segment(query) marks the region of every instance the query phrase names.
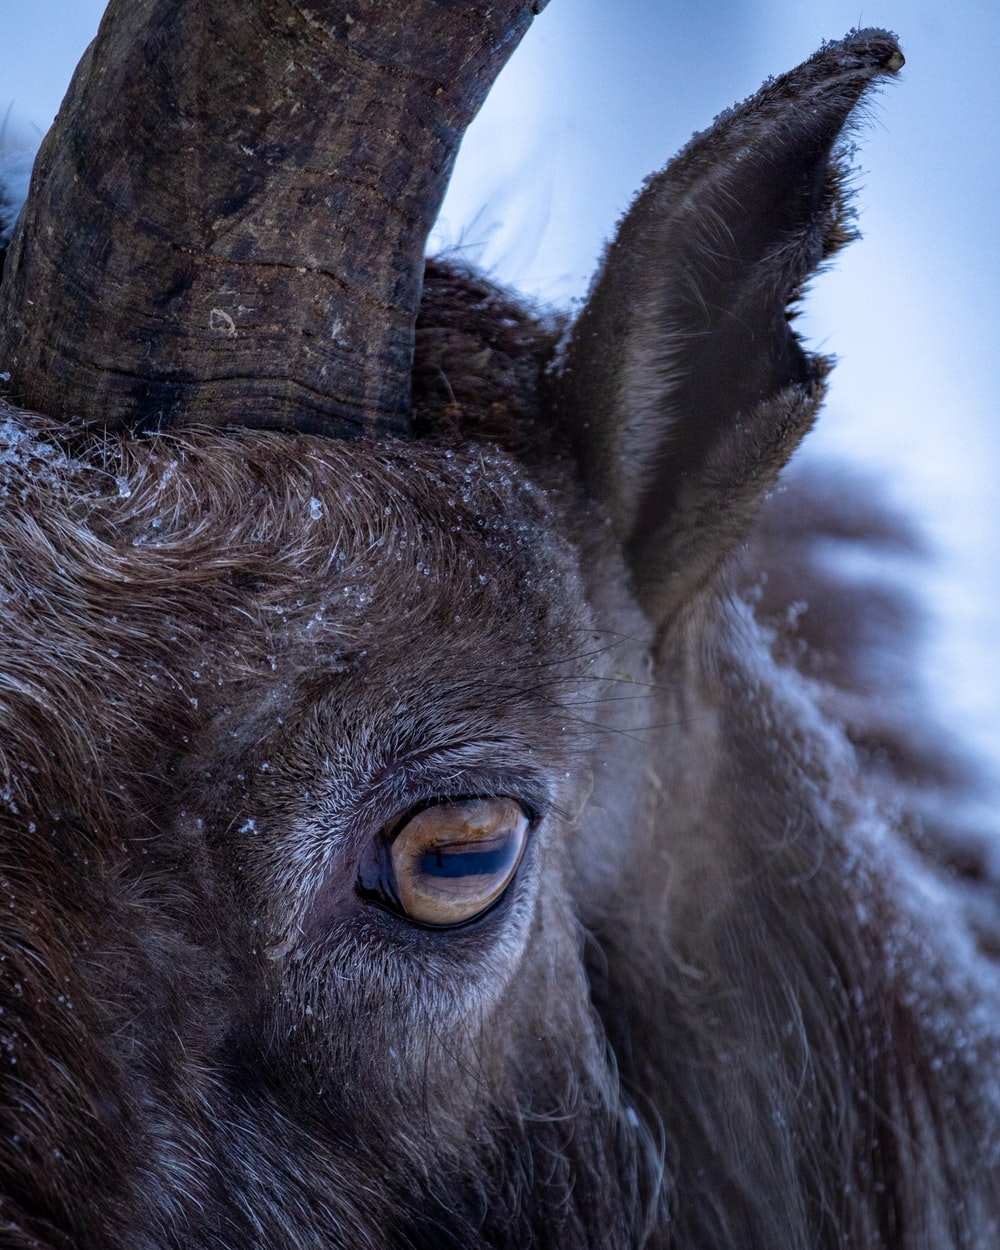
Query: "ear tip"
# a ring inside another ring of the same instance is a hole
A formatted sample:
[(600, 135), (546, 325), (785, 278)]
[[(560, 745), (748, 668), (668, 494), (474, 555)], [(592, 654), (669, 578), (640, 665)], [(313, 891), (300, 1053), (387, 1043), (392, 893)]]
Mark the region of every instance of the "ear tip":
[(905, 65), (905, 58), (900, 48), (897, 36), (886, 30), (877, 27), (851, 31), (842, 41), (825, 45), (819, 53), (819, 57), (847, 54), (858, 61), (859, 67), (871, 67), (878, 71), (894, 75)]

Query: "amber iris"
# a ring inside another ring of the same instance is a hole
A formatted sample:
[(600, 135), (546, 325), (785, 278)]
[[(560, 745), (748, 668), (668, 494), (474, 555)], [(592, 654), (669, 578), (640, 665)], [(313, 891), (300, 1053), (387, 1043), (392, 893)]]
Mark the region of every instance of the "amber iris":
[(400, 910), (410, 919), (425, 925), (440, 927), (459, 925), (480, 915), (498, 900), (514, 877), (526, 845), (529, 819), (521, 804), (508, 797), (463, 799), (432, 804), (417, 811), (398, 829), (390, 846), (386, 868), (392, 875), (389, 892)]

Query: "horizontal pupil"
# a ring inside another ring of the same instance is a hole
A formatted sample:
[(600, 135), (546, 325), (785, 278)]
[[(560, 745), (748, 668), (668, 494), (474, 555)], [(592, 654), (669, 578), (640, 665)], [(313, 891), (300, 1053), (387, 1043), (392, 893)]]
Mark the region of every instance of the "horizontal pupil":
[(472, 876), (498, 876), (510, 868), (510, 844), (498, 848), (456, 852), (438, 849), (420, 855), (419, 871), (422, 875), (441, 878), (458, 878)]

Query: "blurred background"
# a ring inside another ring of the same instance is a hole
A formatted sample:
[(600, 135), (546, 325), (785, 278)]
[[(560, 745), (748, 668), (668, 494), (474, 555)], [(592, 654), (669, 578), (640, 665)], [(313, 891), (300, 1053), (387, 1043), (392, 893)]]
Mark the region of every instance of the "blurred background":
[[(582, 297), (610, 232), (643, 179), (724, 108), (856, 25), (881, 25), (898, 32), (908, 62), (898, 81), (885, 89), (859, 126), (856, 182), (863, 237), (815, 282), (799, 327), (813, 345), (840, 358), (828, 405), (804, 455), (845, 457), (877, 475), (892, 499), (915, 516), (929, 539), (934, 560), (911, 574), (932, 615), (924, 652), (926, 675), (949, 725), (1000, 767), (1000, 423), (997, 418), (1000, 389), (1000, 235), (997, 210), (1000, 199), (1000, 4), (995, 0), (883, 0), (859, 10), (857, 0), (607, 0), (551, 0), (519, 48), (466, 139), (434, 239), (437, 247), (455, 248), (539, 301), (565, 307)], [(11, 104), (5, 134), (36, 141), (53, 117), (76, 61), (98, 26), (102, 0), (4, 0), (0, 31), (0, 114)]]

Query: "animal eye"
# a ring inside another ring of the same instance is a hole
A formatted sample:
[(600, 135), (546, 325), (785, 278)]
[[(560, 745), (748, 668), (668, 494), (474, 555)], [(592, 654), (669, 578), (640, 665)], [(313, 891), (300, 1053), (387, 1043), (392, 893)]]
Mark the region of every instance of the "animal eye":
[(526, 844), (530, 818), (517, 800), (502, 798), (473, 798), (437, 803), (419, 810), (398, 829), (383, 860), (380, 894), (408, 918), (426, 926), (443, 927), (458, 925), (479, 916), (501, 897), (516, 873)]

